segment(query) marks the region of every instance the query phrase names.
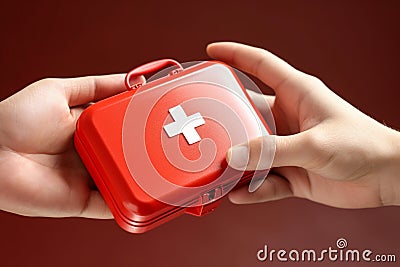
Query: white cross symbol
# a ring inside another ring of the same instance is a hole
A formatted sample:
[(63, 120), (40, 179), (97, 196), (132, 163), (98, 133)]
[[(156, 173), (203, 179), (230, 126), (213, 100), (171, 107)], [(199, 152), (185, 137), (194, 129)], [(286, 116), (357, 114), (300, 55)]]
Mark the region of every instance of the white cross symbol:
[(203, 118), (199, 112), (189, 116), (187, 116), (185, 112), (181, 106), (177, 104), (177, 106), (170, 108), (169, 111), (170, 114), (175, 121), (169, 124), (168, 124), (163, 127), (169, 137), (173, 137), (182, 133), (189, 144), (195, 143), (201, 140), (201, 138), (197, 132), (195, 128), (206, 123)]

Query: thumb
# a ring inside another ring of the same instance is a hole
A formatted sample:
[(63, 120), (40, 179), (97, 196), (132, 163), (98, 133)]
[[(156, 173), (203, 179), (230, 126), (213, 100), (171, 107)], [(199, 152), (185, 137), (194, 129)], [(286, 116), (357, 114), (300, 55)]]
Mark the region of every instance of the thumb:
[(124, 81), (125, 74), (110, 74), (112, 75), (94, 76), (90, 76), (74, 78), (62, 79), (58, 79), (61, 83), (66, 96), (68, 101), (69, 106), (78, 106), (86, 104), (90, 102), (95, 102), (122, 92), (126, 90), (125, 86)]
[(312, 151), (308, 141), (309, 139), (306, 132), (302, 132), (294, 135), (282, 136), (271, 135), (259, 137), (251, 140), (248, 143), (240, 144), (229, 149), (227, 155), (227, 162), (232, 168), (240, 170), (262, 170), (274, 167), (289, 166), (294, 166), (303, 167), (308, 162), (312, 161), (315, 155)]

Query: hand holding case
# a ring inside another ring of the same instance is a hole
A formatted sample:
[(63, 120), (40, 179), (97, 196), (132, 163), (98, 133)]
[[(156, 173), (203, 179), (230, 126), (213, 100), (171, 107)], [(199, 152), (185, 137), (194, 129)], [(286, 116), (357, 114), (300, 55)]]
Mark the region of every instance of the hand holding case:
[[(127, 74), (126, 81), (127, 91), (94, 104), (85, 110), (78, 121), (75, 136), (75, 146), (83, 161), (119, 225), (127, 231), (135, 233), (145, 232), (184, 213), (201, 216), (215, 209), (221, 198), (235, 186), (239, 186), (254, 178), (266, 176), (266, 172), (241, 172), (228, 167), (225, 160), (226, 153), (230, 146), (270, 133), (268, 126), (253, 104), (242, 84), (230, 67), (220, 62), (213, 61), (203, 62), (185, 69), (173, 60), (160, 60), (139, 67)], [(191, 144), (182, 132), (170, 137), (164, 127), (175, 122), (172, 111), (177, 107), (189, 117), (198, 113), (204, 123), (192, 128), (201, 140)], [(169, 65), (179, 66), (166, 76), (146, 84), (144, 75)], [(200, 164), (198, 159), (210, 156), (206, 168)], [(182, 161), (178, 163), (170, 162), (177, 158)]]

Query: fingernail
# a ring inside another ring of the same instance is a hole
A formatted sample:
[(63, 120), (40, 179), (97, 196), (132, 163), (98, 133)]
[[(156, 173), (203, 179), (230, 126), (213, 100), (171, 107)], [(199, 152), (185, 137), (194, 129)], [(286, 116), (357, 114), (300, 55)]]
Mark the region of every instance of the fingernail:
[(243, 170), (245, 169), (248, 163), (249, 159), (249, 152), (248, 147), (243, 145), (238, 145), (240, 146), (235, 146), (231, 148), (228, 152), (228, 163), (231, 167), (236, 169)]
[(240, 204), (240, 200), (239, 202), (238, 199), (235, 193), (233, 192), (235, 191), (233, 191), (229, 193), (228, 196), (229, 200), (234, 204)]

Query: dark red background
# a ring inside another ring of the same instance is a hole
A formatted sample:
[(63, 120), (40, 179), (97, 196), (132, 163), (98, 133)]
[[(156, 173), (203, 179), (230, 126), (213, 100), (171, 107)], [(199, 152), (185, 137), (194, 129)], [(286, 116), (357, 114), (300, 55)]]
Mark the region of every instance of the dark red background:
[[(218, 40), (234, 40), (268, 48), (299, 68), (320, 77), (333, 90), (366, 113), (394, 128), (400, 128), (399, 96), (400, 28), (400, 1), (394, 1), (204, 1), (125, 1), (61, 1), (2, 1), (0, 21), (1, 36), (0, 49), (1, 68), (0, 99), (5, 98), (32, 82), (44, 77), (65, 77), (124, 72), (137, 65), (160, 58), (170, 57), (182, 61), (206, 59), (205, 48), (207, 43)], [(276, 264), (256, 262), (256, 253), (265, 243), (274, 248), (320, 249), (335, 245), (336, 240), (341, 237), (346, 238), (351, 248), (368, 248), (377, 253), (394, 253), (400, 262), (400, 208), (392, 207), (362, 210), (343, 210), (322, 206), (298, 198), (256, 205), (236, 206), (226, 201), (213, 213), (201, 219), (187, 215), (143, 235), (132, 235), (120, 230), (114, 222), (83, 219), (62, 219), (26, 218), (2, 212), (0, 216), (0, 266), (273, 266)], [(283, 263), (278, 266), (296, 266), (297, 264)], [(327, 266), (330, 262), (325, 262), (316, 266)], [(394, 266), (390, 264), (376, 264), (376, 266)], [(338, 261), (334, 266), (345, 266)]]

